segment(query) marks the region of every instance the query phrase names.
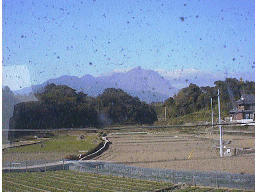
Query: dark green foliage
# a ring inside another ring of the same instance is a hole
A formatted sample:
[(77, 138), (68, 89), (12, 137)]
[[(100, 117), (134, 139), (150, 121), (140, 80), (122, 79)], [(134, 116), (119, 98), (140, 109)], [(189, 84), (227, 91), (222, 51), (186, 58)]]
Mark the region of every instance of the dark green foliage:
[(240, 98), (242, 94), (255, 94), (255, 84), (256, 83), (247, 81), (245, 83), (241, 78), (240, 81), (234, 78), (228, 78), (224, 81), (216, 81), (215, 83), (215, 87), (216, 91), (218, 88), (220, 89), (222, 105), (222, 109), (227, 111), (235, 107), (235, 101), (239, 99)]
[[(77, 93), (72, 89), (66, 86), (50, 84), (46, 86), (44, 92), (40, 93), (36, 95), (39, 101), (24, 102), (16, 105), (15, 104), (13, 118), (11, 117), (10, 128), (15, 129), (44, 129), (65, 128), (69, 128), (94, 127), (98, 126), (97, 113), (95, 109), (87, 100), (87, 95), (82, 93)], [(21, 135), (23, 133), (21, 132), (15, 134)]]
[(245, 82), (241, 79), (240, 81), (234, 78), (228, 78), (224, 81), (216, 81), (214, 87), (199, 87), (195, 84), (191, 84), (187, 87), (180, 90), (178, 94), (173, 97), (167, 99), (164, 104), (167, 108), (168, 114), (167, 112), (169, 118), (173, 118), (181, 116), (202, 110), (210, 110), (210, 99), (213, 98), (213, 108), (217, 109), (217, 90), (220, 89), (220, 93), (221, 109), (226, 115), (230, 110), (235, 107), (235, 101), (239, 99), (242, 94), (255, 94), (255, 83), (247, 81)]
[[(11, 129), (45, 129), (68, 128), (77, 128), (96, 127), (103, 126), (107, 124), (121, 124), (128, 123), (151, 124), (157, 120), (157, 116), (153, 108), (140, 100), (129, 95), (120, 89), (106, 89), (103, 94), (102, 94), (96, 98), (89, 97), (85, 94), (81, 92), (78, 93), (73, 89), (67, 86), (50, 84), (45, 87), (44, 91), (36, 95), (39, 101), (22, 102), (15, 105), (13, 116), (10, 121), (10, 125)], [(28, 132), (15, 132), (15, 134), (10, 133), (9, 136), (11, 137), (24, 134), (28, 134)]]
[(200, 96), (202, 92), (200, 88), (196, 85), (194, 84), (190, 84), (189, 87), (185, 88), (184, 88), (174, 97), (175, 101), (176, 108), (180, 110), (177, 111), (178, 114), (176, 115), (182, 115), (193, 112), (194, 110), (198, 110), (200, 106), (198, 102), (199, 96)]
[(100, 110), (104, 115), (104, 118), (110, 119), (112, 123), (117, 124), (128, 123), (151, 124), (155, 121), (157, 120), (157, 116), (153, 108), (145, 103), (140, 101), (137, 97), (133, 97), (129, 95), (125, 92), (120, 89), (109, 88), (104, 91), (97, 99)]

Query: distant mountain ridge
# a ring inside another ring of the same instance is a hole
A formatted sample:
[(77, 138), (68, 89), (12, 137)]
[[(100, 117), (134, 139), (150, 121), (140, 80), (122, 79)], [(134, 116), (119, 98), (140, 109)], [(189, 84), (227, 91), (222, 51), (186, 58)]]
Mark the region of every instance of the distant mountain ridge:
[(82, 91), (90, 96), (96, 96), (100, 94), (107, 88), (119, 88), (125, 91), (133, 96), (137, 96), (143, 101), (149, 103), (162, 101), (173, 95), (177, 92), (177, 88), (173, 87), (170, 82), (170, 81), (161, 76), (158, 72), (151, 70), (145, 70), (140, 67), (136, 67), (126, 72), (116, 72), (110, 75), (95, 77), (88, 74), (81, 77), (81, 78), (74, 76), (65, 75), (54, 79), (50, 79), (43, 83), (38, 85), (35, 85), (31, 87), (27, 87), (17, 91), (14, 93), (23, 94), (28, 94), (32, 92), (37, 92), (48, 84), (53, 83), (57, 85), (66, 85), (78, 91)]

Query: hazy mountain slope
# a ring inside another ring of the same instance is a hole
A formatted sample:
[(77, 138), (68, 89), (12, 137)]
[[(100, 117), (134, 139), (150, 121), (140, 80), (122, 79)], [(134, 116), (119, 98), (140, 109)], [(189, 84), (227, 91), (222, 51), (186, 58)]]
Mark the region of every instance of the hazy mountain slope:
[[(60, 78), (51, 79), (39, 85), (32, 86), (33, 91), (36, 92), (41, 89), (46, 85), (50, 83), (53, 83), (57, 85), (66, 85), (78, 91), (82, 91), (90, 96), (96, 96), (102, 93), (104, 89), (109, 88), (118, 88), (122, 89), (130, 94), (134, 96), (138, 96), (142, 100), (148, 102), (158, 101), (162, 101), (177, 92), (177, 89), (172, 86), (169, 80), (167, 80), (160, 75), (159, 73), (152, 70), (146, 70), (138, 67), (126, 72), (118, 73), (114, 73), (110, 75), (106, 76), (94, 77), (90, 75), (85, 75), (80, 78), (75, 76), (69, 76), (67, 75), (59, 77)], [(31, 88), (25, 88), (15, 92), (20, 94), (24, 93), (28, 94), (31, 90)]]

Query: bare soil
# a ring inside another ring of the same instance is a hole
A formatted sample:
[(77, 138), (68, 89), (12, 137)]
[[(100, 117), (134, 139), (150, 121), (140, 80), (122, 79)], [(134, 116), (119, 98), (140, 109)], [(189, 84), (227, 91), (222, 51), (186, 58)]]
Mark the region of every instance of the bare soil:
[[(180, 170), (218, 171), (232, 173), (239, 173), (254, 174), (255, 160), (255, 153), (236, 156), (219, 158), (219, 152), (216, 148), (219, 144), (219, 135), (215, 134), (210, 135), (208, 134), (185, 134), (178, 131), (163, 131), (161, 132), (148, 132), (148, 134), (133, 134), (127, 135), (117, 134), (119, 135), (111, 134), (108, 137), (112, 144), (109, 149), (96, 159), (101, 160), (122, 163), (134, 166), (153, 168), (159, 168)], [(255, 149), (254, 144), (255, 139), (253, 136), (241, 135), (224, 135), (223, 138), (224, 142), (232, 141), (224, 146), (229, 147), (243, 148), (247, 147)]]

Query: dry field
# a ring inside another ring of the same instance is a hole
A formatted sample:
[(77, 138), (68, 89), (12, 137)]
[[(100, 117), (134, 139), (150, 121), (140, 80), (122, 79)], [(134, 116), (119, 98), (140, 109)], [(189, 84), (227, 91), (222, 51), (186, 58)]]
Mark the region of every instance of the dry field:
[[(182, 133), (176, 130), (176, 131), (149, 132), (146, 134), (109, 134), (108, 137), (112, 143), (109, 149), (96, 159), (101, 160), (122, 163), (134, 166), (153, 168), (161, 168), (179, 170), (190, 170), (213, 171), (217, 171), (233, 173), (241, 173), (254, 174), (255, 161), (254, 160), (255, 154), (253, 153), (244, 155), (221, 158), (219, 157), (219, 153), (214, 146), (215, 146), (219, 143), (218, 138), (219, 136), (215, 134), (211, 135), (205, 134), (188, 134)], [(255, 138), (251, 136), (237, 135), (224, 135), (222, 140), (232, 142), (226, 147), (235, 147), (239, 148), (246, 147), (254, 148), (254, 142)]]

